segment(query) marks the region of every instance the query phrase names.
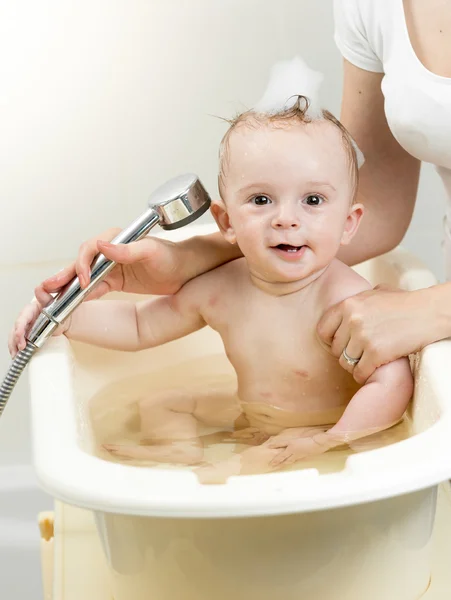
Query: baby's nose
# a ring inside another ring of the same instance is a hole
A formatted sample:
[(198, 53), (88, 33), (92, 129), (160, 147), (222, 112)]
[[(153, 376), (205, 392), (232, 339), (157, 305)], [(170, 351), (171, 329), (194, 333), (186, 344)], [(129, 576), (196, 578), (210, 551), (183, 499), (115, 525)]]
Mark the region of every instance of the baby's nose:
[(284, 229), (299, 228), (300, 224), (300, 220), (297, 214), (297, 211), (287, 207), (283, 207), (285, 208), (281, 208), (275, 216), (272, 224), (274, 228), (280, 229)]

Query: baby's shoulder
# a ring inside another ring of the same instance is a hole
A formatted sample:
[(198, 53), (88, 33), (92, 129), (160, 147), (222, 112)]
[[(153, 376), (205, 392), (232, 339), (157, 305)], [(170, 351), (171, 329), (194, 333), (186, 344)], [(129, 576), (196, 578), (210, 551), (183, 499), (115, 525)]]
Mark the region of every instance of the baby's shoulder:
[(372, 289), (371, 284), (353, 269), (339, 260), (336, 260), (330, 265), (327, 279), (324, 280), (322, 293), (322, 297), (324, 301), (324, 310), (333, 305), (361, 292)]
[(202, 280), (202, 283), (208, 286), (215, 285), (225, 284), (228, 286), (233, 285), (239, 285), (242, 280), (249, 279), (249, 271), (246, 260), (243, 257), (229, 262), (215, 268), (208, 272), (201, 275), (196, 279)]
[(227, 263), (200, 275), (188, 282), (184, 287), (185, 293), (192, 295), (197, 295), (199, 299), (202, 297), (207, 297), (212, 293), (234, 293), (234, 291), (243, 289), (243, 284), (249, 280), (248, 270), (246, 261), (242, 258)]

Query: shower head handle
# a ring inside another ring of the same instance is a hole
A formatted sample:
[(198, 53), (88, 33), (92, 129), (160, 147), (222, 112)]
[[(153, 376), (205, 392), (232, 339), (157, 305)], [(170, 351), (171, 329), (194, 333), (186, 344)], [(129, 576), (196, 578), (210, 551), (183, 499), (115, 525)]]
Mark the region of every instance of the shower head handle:
[[(139, 217), (117, 235), (110, 243), (115, 244), (127, 244), (141, 239), (158, 223), (164, 230), (172, 230), (186, 225), (197, 219), (208, 210), (211, 202), (210, 197), (197, 176), (193, 174), (186, 174), (177, 177), (167, 182), (155, 190), (149, 198), (149, 208)], [(93, 289), (112, 270), (116, 263), (106, 258), (103, 254), (98, 254), (91, 266), (91, 277), (90, 282), (86, 288), (82, 289), (77, 276), (60, 291), (51, 304), (44, 308), (28, 334), (27, 339), (37, 347), (41, 347), (58, 325), (62, 323)]]

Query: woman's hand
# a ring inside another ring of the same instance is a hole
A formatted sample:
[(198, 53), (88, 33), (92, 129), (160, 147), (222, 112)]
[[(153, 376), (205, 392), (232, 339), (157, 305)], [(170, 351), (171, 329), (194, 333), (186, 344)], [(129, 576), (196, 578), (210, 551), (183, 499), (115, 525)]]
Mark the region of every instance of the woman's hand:
[(98, 298), (111, 291), (121, 291), (135, 293), (163, 295), (176, 293), (187, 281), (209, 270), (241, 255), (239, 249), (225, 242), (220, 234), (216, 233), (205, 236), (193, 237), (178, 243), (153, 237), (146, 237), (134, 243), (113, 245), (109, 243), (121, 230), (111, 229), (91, 239), (81, 245), (76, 261), (55, 275), (47, 279), (36, 288), (35, 295), (47, 303), (52, 299), (50, 294), (57, 292), (77, 275), (83, 289), (90, 283), (90, 266), (97, 254), (102, 253), (109, 259), (118, 263), (107, 276), (88, 296), (88, 300)]
[[(321, 340), (330, 347), (331, 353), (338, 358), (342, 367), (352, 373), (357, 382), (363, 384), (379, 366), (421, 350), (426, 345), (451, 335), (451, 284), (445, 284), (410, 292), (379, 286), (372, 290), (361, 293), (349, 298), (327, 310), (319, 322), (317, 331)], [(355, 366), (348, 364), (343, 355), (344, 349), (350, 358), (359, 360)]]
[(90, 267), (95, 257), (100, 253), (104, 254), (107, 258), (118, 263), (101, 283), (90, 293), (88, 300), (98, 298), (111, 291), (123, 291), (137, 293), (171, 294), (175, 292), (183, 285), (182, 278), (182, 260), (176, 244), (162, 239), (147, 237), (134, 243), (113, 245), (109, 243), (121, 230), (117, 229), (111, 229), (83, 243), (80, 247), (78, 256), (75, 262), (71, 264), (55, 275), (48, 278), (35, 289), (35, 297), (46, 295), (50, 298), (49, 294), (57, 292), (77, 275), (83, 290), (89, 283), (91, 274)]

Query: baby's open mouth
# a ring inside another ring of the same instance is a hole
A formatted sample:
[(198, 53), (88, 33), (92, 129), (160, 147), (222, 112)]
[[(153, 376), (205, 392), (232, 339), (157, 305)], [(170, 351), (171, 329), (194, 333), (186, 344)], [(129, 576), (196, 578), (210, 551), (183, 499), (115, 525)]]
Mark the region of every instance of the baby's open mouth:
[(272, 247), (289, 253), (294, 253), (300, 250), (303, 246), (295, 246), (287, 244), (281, 244)]

